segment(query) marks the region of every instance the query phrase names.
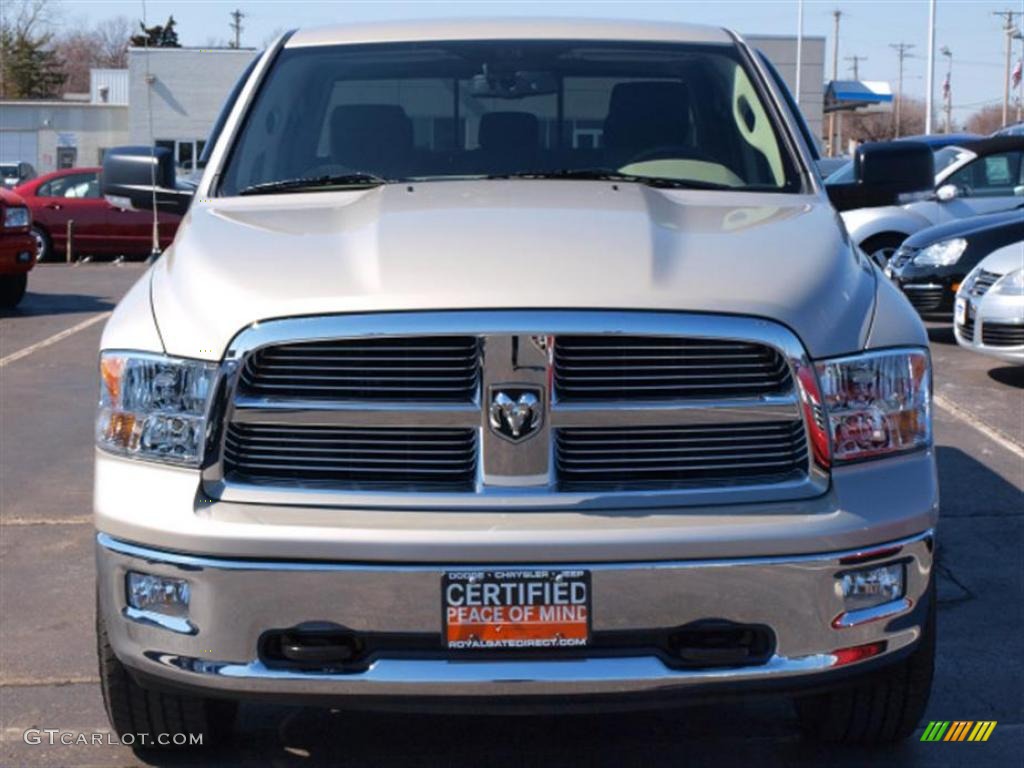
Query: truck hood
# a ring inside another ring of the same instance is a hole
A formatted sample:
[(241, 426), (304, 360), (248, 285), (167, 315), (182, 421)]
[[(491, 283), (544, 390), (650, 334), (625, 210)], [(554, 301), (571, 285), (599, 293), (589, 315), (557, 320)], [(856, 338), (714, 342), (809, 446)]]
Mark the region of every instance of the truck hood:
[(161, 338), (169, 355), (219, 360), (237, 332), (257, 321), (306, 315), (416, 310), (551, 308), (671, 310), (749, 315), (776, 320), (794, 329), (814, 357), (841, 354), (862, 349), (871, 317), (875, 291), (872, 271), (848, 243), (834, 211), (823, 197), (772, 194), (653, 189), (642, 185), (568, 181), (511, 180), (505, 181), (451, 181), (385, 186), (367, 190), (196, 200), (173, 245), (152, 269), (152, 303)]

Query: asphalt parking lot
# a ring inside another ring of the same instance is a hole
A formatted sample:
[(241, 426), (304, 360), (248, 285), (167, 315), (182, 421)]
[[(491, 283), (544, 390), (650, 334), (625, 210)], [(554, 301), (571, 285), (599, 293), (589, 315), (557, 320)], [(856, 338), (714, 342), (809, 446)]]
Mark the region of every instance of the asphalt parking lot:
[(343, 713), (331, 710), (246, 705), (240, 713), (235, 741), (219, 753), (191, 759), (165, 753), (137, 757), (120, 745), (27, 745), (22, 736), (27, 728), (56, 729), (77, 733), (107, 732), (94, 658), (93, 534), (91, 522), (92, 454), (96, 353), (105, 316), (142, 271), (140, 265), (42, 265), (30, 275), (29, 294), (18, 310), (0, 317), (0, 766), (248, 765), (450, 766), (789, 766), (1007, 766), (1024, 764), (1024, 662), (1021, 651), (1024, 629), (1024, 367), (1014, 368), (958, 349), (947, 324), (930, 324), (936, 379), (936, 440), (943, 500), (939, 557), (939, 645), (936, 682), (926, 720), (994, 720), (999, 722), (987, 743), (924, 743), (914, 740), (885, 751), (824, 749), (803, 744), (786, 701), (754, 700), (651, 714), (501, 718)]

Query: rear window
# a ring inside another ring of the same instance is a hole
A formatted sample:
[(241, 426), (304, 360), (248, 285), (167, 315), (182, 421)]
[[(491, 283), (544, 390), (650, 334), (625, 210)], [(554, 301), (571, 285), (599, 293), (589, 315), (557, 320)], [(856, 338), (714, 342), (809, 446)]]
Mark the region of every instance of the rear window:
[(222, 176), (220, 193), (227, 196), (263, 183), (350, 173), (370, 173), (391, 180), (473, 178), (569, 169), (608, 169), (624, 173), (697, 182), (734, 189), (793, 190), (800, 185), (760, 94), (734, 45), (659, 45), (595, 42), (488, 41), (295, 48), (282, 50), (248, 114)]

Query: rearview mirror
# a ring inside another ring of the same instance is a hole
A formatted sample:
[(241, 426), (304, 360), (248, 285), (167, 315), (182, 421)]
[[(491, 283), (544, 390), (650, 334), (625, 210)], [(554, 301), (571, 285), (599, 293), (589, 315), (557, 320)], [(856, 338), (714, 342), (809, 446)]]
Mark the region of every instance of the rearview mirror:
[(104, 157), (101, 178), (101, 194), (114, 206), (133, 210), (148, 211), (156, 210), (182, 215), (186, 213), (192, 200), (193, 190), (179, 187), (176, 181), (173, 157), (169, 149), (162, 147), (130, 146), (111, 149)]
[(858, 148), (853, 160), (854, 182), (828, 185), (826, 190), (835, 208), (840, 211), (866, 207), (873, 207), (896, 204), (901, 194), (931, 190), (934, 184), (934, 158), (931, 150), (925, 143), (905, 141), (896, 141), (881, 143), (865, 143)]

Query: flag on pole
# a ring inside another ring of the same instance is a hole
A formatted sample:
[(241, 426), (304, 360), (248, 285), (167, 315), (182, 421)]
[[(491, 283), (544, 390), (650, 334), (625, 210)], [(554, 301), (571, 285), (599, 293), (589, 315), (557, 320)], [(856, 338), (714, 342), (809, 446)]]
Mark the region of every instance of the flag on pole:
[(951, 88), (950, 73), (947, 73), (942, 86), (942, 93), (944, 99), (949, 99), (951, 95)]
[(1013, 87), (1016, 87), (1020, 84), (1022, 75), (1022, 60), (1019, 58), (1014, 69), (1011, 76), (1012, 78)]

